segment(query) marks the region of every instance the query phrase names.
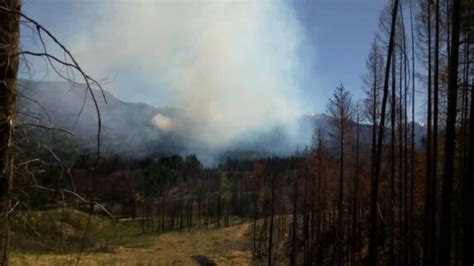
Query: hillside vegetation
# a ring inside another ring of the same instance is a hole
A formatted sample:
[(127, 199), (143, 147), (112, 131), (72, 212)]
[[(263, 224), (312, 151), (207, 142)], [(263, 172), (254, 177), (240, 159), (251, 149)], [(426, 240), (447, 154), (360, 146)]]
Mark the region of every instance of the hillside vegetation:
[[(73, 209), (56, 209), (45, 211), (37, 211), (27, 214), (22, 214), (25, 220), (15, 222), (13, 230), (13, 248), (12, 265), (74, 265), (79, 257), (79, 265), (196, 265), (208, 263), (215, 263), (219, 265), (245, 265), (250, 263), (251, 257), (248, 240), (250, 224), (240, 224), (221, 229), (196, 228), (185, 232), (172, 232), (160, 234), (143, 234), (139, 221), (120, 222), (114, 225), (109, 219), (93, 215), (90, 221), (89, 230), (84, 242), (84, 252), (78, 257), (88, 218), (88, 214)], [(24, 223), (28, 220), (28, 225)]]

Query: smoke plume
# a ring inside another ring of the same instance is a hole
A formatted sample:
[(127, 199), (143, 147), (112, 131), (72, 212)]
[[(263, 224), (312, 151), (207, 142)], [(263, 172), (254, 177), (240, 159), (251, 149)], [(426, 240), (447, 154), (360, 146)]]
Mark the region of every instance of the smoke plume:
[(301, 59), (309, 51), (303, 28), (289, 2), (285, 1), (155, 1), (137, 0), (133, 1), (104, 1), (94, 5), (98, 18), (92, 27), (79, 32), (74, 38), (72, 50), (77, 54), (80, 62), (95, 76), (108, 78), (111, 82), (105, 86), (123, 99), (130, 99), (148, 102), (160, 107), (173, 106), (181, 108), (182, 112), (175, 116), (156, 115), (152, 121), (157, 128), (191, 138), (212, 148), (220, 149), (225, 148), (244, 136), (266, 132), (276, 126), (284, 125), (284, 130), (290, 138), (299, 138), (295, 125), (296, 118), (304, 112), (302, 105), (303, 91), (300, 77), (307, 69)]

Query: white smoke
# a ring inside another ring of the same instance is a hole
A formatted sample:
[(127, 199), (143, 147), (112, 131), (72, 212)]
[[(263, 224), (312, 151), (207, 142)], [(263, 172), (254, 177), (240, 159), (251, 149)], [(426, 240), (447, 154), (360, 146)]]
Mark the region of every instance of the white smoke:
[[(307, 47), (303, 29), (288, 1), (260, 1), (160, 1), (133, 0), (127, 1), (105, 1), (95, 7), (100, 16), (93, 27), (82, 31), (74, 37), (73, 48), (79, 60), (94, 76), (105, 77), (123, 76), (134, 81), (140, 89), (128, 88), (128, 93), (140, 93), (149, 98), (156, 97), (156, 105), (177, 106), (184, 110), (180, 116), (172, 118), (161, 115), (154, 116), (153, 123), (162, 129), (183, 135), (187, 134), (211, 147), (222, 148), (246, 132), (264, 131), (279, 123), (288, 125), (303, 113), (300, 95), (301, 90), (298, 77), (307, 68), (301, 62)], [(118, 82), (112, 82), (109, 87), (122, 85)], [(169, 95), (164, 99), (159, 99), (163, 95)], [(289, 126), (288, 131), (295, 130)]]
[(164, 131), (169, 131), (172, 129), (171, 126), (171, 118), (168, 117), (161, 114), (157, 114), (153, 117), (152, 121), (157, 127)]

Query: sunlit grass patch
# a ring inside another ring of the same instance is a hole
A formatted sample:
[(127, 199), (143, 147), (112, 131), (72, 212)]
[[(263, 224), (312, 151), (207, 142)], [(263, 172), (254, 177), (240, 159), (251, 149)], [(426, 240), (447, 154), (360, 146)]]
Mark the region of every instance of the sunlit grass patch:
[[(80, 265), (197, 265), (195, 258), (203, 257), (221, 265), (246, 265), (250, 263), (251, 255), (247, 238), (250, 224), (236, 225), (220, 229), (208, 228), (194, 228), (189, 232), (172, 232), (160, 234), (143, 234), (139, 222), (120, 223), (113, 225), (111, 221), (101, 217), (94, 216), (91, 220), (90, 230), (84, 251), (80, 259)], [(69, 209), (56, 225), (61, 228), (51, 228), (54, 224), (36, 230), (40, 237), (30, 232), (20, 224), (15, 224), (14, 247), (12, 261), (14, 265), (74, 265), (79, 254), (81, 239), (87, 220), (87, 214), (79, 211)], [(32, 221), (41, 226), (46, 222), (45, 218), (59, 215), (62, 210), (50, 210), (32, 214)], [(68, 243), (67, 249), (59, 243)], [(60, 230), (67, 230), (71, 231), (66, 233)], [(29, 241), (34, 242), (24, 244)]]

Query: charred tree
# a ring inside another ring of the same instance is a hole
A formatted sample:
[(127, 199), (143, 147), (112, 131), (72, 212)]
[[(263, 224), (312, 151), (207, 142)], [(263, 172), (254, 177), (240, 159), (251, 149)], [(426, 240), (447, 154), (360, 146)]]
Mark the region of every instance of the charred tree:
[(386, 108), (388, 95), (388, 88), (390, 68), (394, 43), (395, 28), (396, 24), (399, 4), (399, 0), (394, 0), (392, 7), (391, 22), (391, 27), (388, 47), (383, 91), (381, 112), (379, 129), (377, 143), (375, 161), (374, 175), (371, 181), (369, 224), (369, 265), (373, 266), (377, 265), (377, 229), (378, 225), (377, 212), (379, 183), (381, 168), (382, 146), (384, 138)]
[(347, 140), (347, 134), (349, 134), (350, 124), (353, 114), (352, 97), (349, 91), (345, 90), (342, 84), (338, 87), (337, 87), (333, 95), (333, 98), (329, 100), (329, 103), (327, 108), (329, 113), (332, 117), (332, 124), (334, 131), (335, 138), (338, 140), (339, 158), (339, 174), (338, 187), (337, 210), (336, 241), (336, 260), (338, 264), (342, 263), (343, 256), (344, 230), (343, 226), (344, 212), (344, 172), (345, 168), (344, 164), (345, 150)]
[(18, 61), (19, 43), (19, 27), (21, 3), (20, 0), (5, 0), (0, 2), (0, 211), (1, 215), (0, 220), (0, 265), (9, 265), (10, 220), (11, 204), (11, 194), (12, 184), (14, 180), (14, 164), (13, 160), (14, 138), (14, 131), (16, 107)]
[(444, 165), (442, 183), (441, 185), (440, 218), (440, 232), (437, 261), (438, 265), (449, 265), (451, 262), (451, 225), (452, 213), (451, 206), (453, 183), (456, 128), (458, 77), (459, 49), (460, 22), (461, 4), (461, 0), (453, 0), (452, 8), (451, 33), (451, 48), (448, 65), (448, 99), (446, 129), (446, 137), (444, 151)]

